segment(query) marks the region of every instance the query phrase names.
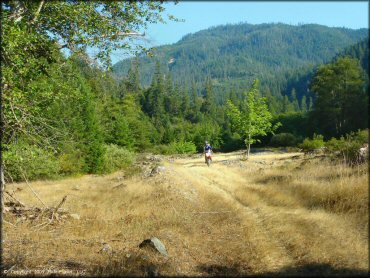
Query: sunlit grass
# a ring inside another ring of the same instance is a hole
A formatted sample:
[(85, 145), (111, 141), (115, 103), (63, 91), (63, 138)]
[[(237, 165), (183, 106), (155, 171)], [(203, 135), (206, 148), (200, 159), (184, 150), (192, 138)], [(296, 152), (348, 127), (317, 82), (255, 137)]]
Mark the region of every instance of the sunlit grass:
[[(67, 194), (67, 201), (63, 207), (72, 213), (78, 213), (82, 219), (34, 230), (35, 223), (18, 223), (15, 227), (4, 224), (4, 262), (9, 269), (33, 269), (48, 268), (72, 270), (83, 270), (85, 274), (102, 275), (167, 275), (171, 276), (272, 274), (347, 273), (363, 274), (368, 270), (368, 184), (367, 165), (352, 168), (318, 158), (312, 159), (299, 154), (279, 154), (257, 155), (246, 161), (240, 161), (240, 154), (218, 154), (209, 168), (202, 162), (202, 157), (185, 158), (165, 163), (166, 171), (151, 178), (127, 177), (121, 172), (105, 176), (87, 176), (51, 182), (35, 182), (30, 184), (48, 206), (54, 206)], [(137, 248), (141, 241), (152, 236), (158, 237), (166, 246), (170, 257), (164, 257), (149, 250)], [(25, 184), (11, 184), (6, 188), (11, 191), (16, 190), (16, 196), (26, 204), (41, 206)], [(113, 252), (108, 254), (101, 251), (104, 242), (112, 247)], [(16, 223), (14, 218), (7, 218), (10, 223)]]

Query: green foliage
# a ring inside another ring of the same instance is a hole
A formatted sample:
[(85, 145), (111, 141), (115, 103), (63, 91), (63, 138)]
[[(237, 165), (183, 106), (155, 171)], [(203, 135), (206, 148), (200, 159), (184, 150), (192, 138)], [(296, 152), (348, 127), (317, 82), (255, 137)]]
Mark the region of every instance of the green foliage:
[(74, 175), (84, 173), (86, 168), (87, 168), (83, 152), (79, 149), (74, 149), (76, 150), (68, 150), (70, 151), (64, 153), (59, 157), (60, 171), (59, 173), (64, 176)]
[(279, 122), (282, 124), (277, 128), (276, 133), (291, 133), (299, 137), (308, 137), (312, 135), (314, 131), (314, 127), (310, 121), (309, 114), (304, 112), (293, 112), (287, 113), (277, 115), (273, 119), (274, 124)]
[(228, 108), (227, 113), (231, 120), (232, 125), (234, 129), (243, 136), (246, 145), (248, 150), (246, 155), (249, 156), (250, 145), (260, 140), (255, 137), (260, 136), (264, 136), (268, 133), (272, 132), (278, 127), (279, 123), (274, 126), (272, 124), (272, 116), (268, 109), (265, 98), (261, 98), (259, 94), (259, 80), (254, 81), (254, 82), (251, 90), (245, 94), (245, 99), (244, 99), (240, 109), (234, 105), (231, 101), (228, 101)]
[(3, 152), (3, 157), (5, 172), (5, 178), (8, 182), (13, 181), (25, 181), (24, 176), (29, 180), (44, 179), (49, 179), (57, 177), (60, 169), (60, 166), (58, 161), (50, 150), (45, 150), (35, 145), (30, 145), (21, 141), (16, 144), (9, 145), (7, 150)]
[(169, 146), (169, 153), (167, 154), (192, 154), (196, 153), (196, 145), (192, 142), (188, 142), (185, 141), (181, 142), (172, 142)]
[[(20, 24), (28, 27), (29, 30), (45, 36), (50, 36), (50, 40), (54, 40), (58, 38), (62, 48), (67, 48), (73, 52), (80, 52), (84, 50), (88, 47), (94, 47), (97, 51), (96, 58), (108, 66), (110, 60), (109, 56), (114, 49), (122, 49), (128, 51), (147, 49), (140, 45), (133, 44), (128, 40), (124, 40), (131, 34), (138, 34), (147, 27), (148, 23), (164, 22), (161, 14), (165, 9), (162, 2), (148, 2), (110, 1), (106, 2), (84, 1), (4, 1), (2, 4), (2, 19), (8, 19), (11, 24)], [(172, 20), (173, 16), (168, 18)]]
[(102, 168), (101, 172), (104, 173), (110, 173), (119, 170), (126, 169), (131, 166), (132, 166), (136, 159), (136, 157), (135, 153), (126, 149), (113, 144), (112, 144), (104, 146), (106, 150), (105, 152), (103, 160)]
[(312, 139), (306, 137), (302, 143), (298, 145), (304, 152), (310, 152), (321, 148), (325, 146), (324, 139), (325, 138), (321, 135), (318, 135), (314, 134)]
[(369, 43), (368, 38), (366, 38), (351, 46), (347, 48), (343, 51), (336, 55), (335, 61), (336, 60), (340, 57), (346, 57), (346, 56), (354, 59), (359, 60), (362, 67), (366, 72), (369, 76)]
[(201, 122), (193, 126), (194, 131), (191, 137), (191, 141), (196, 145), (197, 149), (198, 152), (203, 151), (204, 143), (206, 140), (209, 141), (213, 148), (216, 149), (220, 148), (222, 144), (221, 136), (222, 136), (221, 132), (222, 132), (221, 128), (214, 119), (205, 118), (204, 121)]
[(203, 97), (204, 100), (202, 104), (201, 110), (204, 114), (209, 115), (214, 115), (215, 111), (215, 101), (214, 94), (212, 86), (212, 82), (210, 78), (208, 77), (206, 81)]
[(359, 150), (364, 144), (369, 142), (369, 135), (368, 130), (358, 130), (360, 131), (350, 133), (340, 137), (340, 139), (332, 138), (327, 142), (325, 144), (328, 153), (335, 154), (339, 157), (344, 159), (347, 163), (351, 164), (355, 164), (361, 162), (361, 158), (359, 156)]
[(281, 133), (273, 135), (270, 141), (270, 145), (276, 147), (281, 147), (296, 146), (297, 144), (300, 140), (300, 138), (298, 138), (292, 134), (290, 133)]
[(234, 132), (233, 134), (229, 129), (228, 131), (224, 132), (222, 136), (222, 143), (221, 150), (225, 152), (229, 152), (238, 150), (242, 148), (243, 148), (244, 144), (243, 140), (240, 134)]
[(367, 105), (368, 95), (365, 89), (364, 82), (364, 73), (359, 64), (358, 60), (346, 57), (339, 58), (334, 62), (320, 67), (314, 77), (311, 85), (312, 89), (316, 94), (316, 101), (313, 113), (320, 131), (324, 134), (330, 136), (339, 136), (357, 129), (366, 128), (368, 124), (368, 116)]

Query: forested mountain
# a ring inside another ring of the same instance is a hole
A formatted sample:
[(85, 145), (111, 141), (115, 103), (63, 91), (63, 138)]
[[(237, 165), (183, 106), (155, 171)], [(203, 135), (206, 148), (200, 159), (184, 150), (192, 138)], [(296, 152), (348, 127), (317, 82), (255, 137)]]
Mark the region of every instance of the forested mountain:
[[(307, 96), (307, 83), (304, 77), (318, 64), (328, 62), (340, 52), (368, 36), (368, 29), (355, 30), (343, 28), (334, 28), (313, 24), (294, 26), (283, 24), (239, 24), (213, 27), (193, 34), (188, 34), (175, 44), (158, 47), (155, 51), (155, 59), (144, 56), (139, 58), (139, 68), (142, 85), (148, 86), (152, 79), (155, 63), (158, 59), (164, 72), (169, 71), (173, 80), (181, 85), (189, 86), (194, 79), (197, 89), (203, 88), (206, 77), (211, 77), (217, 99), (222, 101), (225, 97), (225, 91), (233, 90), (240, 94), (256, 78), (261, 79), (262, 93), (268, 87), (271, 94), (279, 98), (281, 94), (291, 96), (292, 84), (296, 81), (303, 80), (295, 85), (295, 90), (299, 100), (305, 95)], [(125, 76), (133, 59), (126, 59), (114, 65), (114, 73), (119, 77)], [(290, 86), (287, 86), (290, 79)]]

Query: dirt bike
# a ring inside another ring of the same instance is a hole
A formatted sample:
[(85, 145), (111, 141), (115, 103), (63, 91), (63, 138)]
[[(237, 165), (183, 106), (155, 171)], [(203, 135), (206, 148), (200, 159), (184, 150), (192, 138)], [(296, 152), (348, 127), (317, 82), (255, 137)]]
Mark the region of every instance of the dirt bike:
[(207, 151), (205, 155), (206, 157), (206, 161), (208, 168), (211, 164), (212, 160), (212, 155), (210, 150), (208, 151)]

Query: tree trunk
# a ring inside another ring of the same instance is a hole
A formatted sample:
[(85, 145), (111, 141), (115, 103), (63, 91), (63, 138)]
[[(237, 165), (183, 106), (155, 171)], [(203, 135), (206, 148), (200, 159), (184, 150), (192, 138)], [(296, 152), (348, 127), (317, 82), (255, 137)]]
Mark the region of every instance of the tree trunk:
[[(4, 199), (5, 185), (4, 172), (4, 168), (2, 164), (0, 166), (0, 205), (2, 210), (4, 207)], [(0, 219), (2, 219), (2, 211), (0, 212), (1, 216)]]
[(250, 149), (250, 144), (251, 146), (250, 142), (251, 136), (249, 132), (248, 137), (247, 152), (247, 159), (249, 159)]

